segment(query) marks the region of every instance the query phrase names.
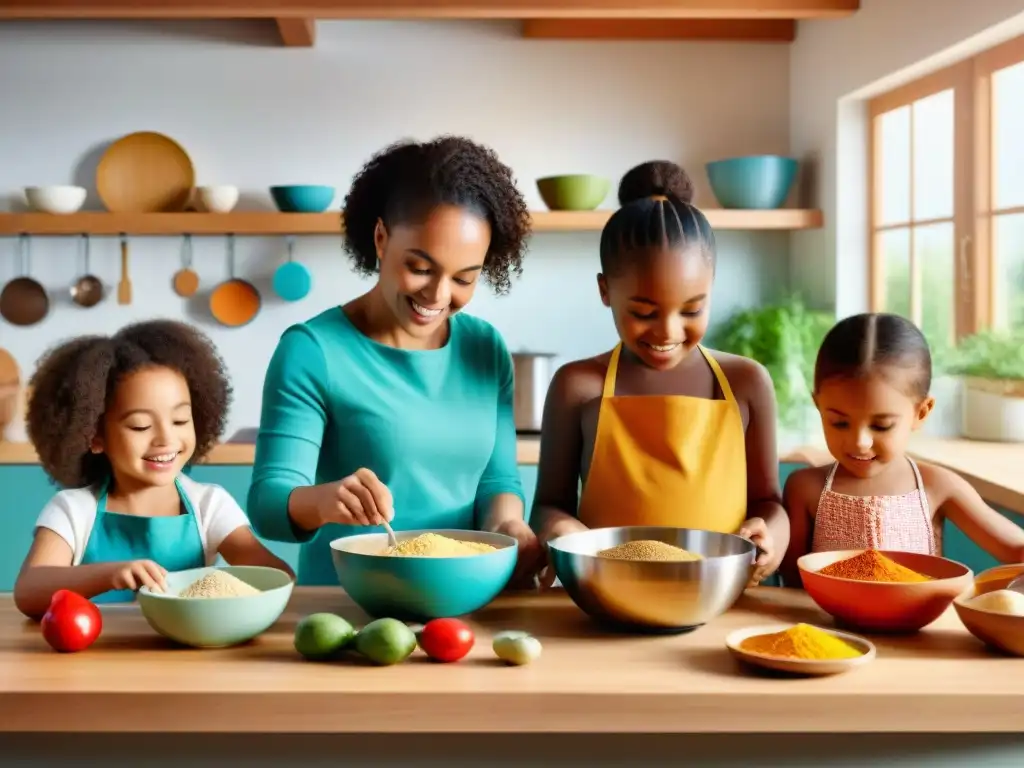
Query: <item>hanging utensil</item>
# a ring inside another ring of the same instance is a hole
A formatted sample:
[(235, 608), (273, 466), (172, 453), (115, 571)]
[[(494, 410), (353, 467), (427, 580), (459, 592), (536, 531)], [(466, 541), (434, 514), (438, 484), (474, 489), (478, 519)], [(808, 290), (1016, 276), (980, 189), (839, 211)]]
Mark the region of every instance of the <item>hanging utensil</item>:
[(246, 280), (236, 277), (235, 268), (235, 242), (233, 234), (229, 234), (227, 244), (229, 278), (216, 287), (210, 297), (210, 310), (214, 318), (223, 325), (230, 327), (239, 327), (248, 324), (259, 312), (261, 305), (261, 297), (257, 289)]
[(122, 305), (127, 305), (131, 303), (132, 299), (132, 285), (128, 273), (128, 260), (129, 256), (128, 247), (128, 243), (126, 235), (122, 232), (120, 241), (121, 261), (121, 273), (120, 280), (118, 284), (118, 303)]
[(191, 234), (186, 234), (183, 239), (182, 250), (182, 266), (173, 276), (173, 288), (176, 294), (185, 298), (193, 296), (199, 289), (199, 277), (192, 267), (193, 261), (192, 238)]
[(70, 288), (71, 298), (77, 305), (88, 308), (97, 305), (104, 297), (104, 287), (102, 281), (90, 272), (90, 239), (87, 234), (83, 234), (80, 241), (84, 256), (84, 272)]
[(301, 300), (307, 296), (311, 287), (311, 275), (307, 268), (301, 263), (294, 261), (294, 237), (290, 236), (287, 239), (287, 261), (276, 269), (272, 279), (272, 286), (275, 292), (283, 299), (290, 302)]
[(19, 236), (19, 259), (22, 276), (7, 283), (0, 294), (0, 315), (11, 324), (19, 326), (30, 326), (39, 322), (48, 314), (49, 306), (48, 294), (43, 286), (29, 276), (31, 265), (30, 243), (27, 235), (23, 234)]

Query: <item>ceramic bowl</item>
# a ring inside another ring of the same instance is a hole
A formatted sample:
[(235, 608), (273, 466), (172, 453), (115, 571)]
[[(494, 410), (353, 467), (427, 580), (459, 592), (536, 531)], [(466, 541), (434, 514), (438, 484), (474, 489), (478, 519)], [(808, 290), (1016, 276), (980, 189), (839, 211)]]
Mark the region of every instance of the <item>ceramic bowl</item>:
[[(756, 557), (756, 548), (750, 541), (735, 535), (694, 529), (632, 526), (589, 530), (562, 536), (548, 543), (550, 562), (566, 591), (578, 607), (597, 621), (628, 631), (665, 633), (691, 631), (727, 611), (742, 594), (752, 574)], [(658, 540), (704, 556), (702, 560), (682, 562), (643, 562), (616, 560), (599, 557), (598, 552), (623, 543), (639, 540)]]
[(869, 640), (855, 635), (823, 627), (816, 627), (828, 634), (845, 641), (862, 652), (861, 656), (849, 659), (816, 659), (812, 660), (783, 658), (750, 652), (740, 647), (744, 640), (753, 636), (776, 633), (789, 629), (792, 625), (783, 624), (752, 627), (736, 630), (729, 634), (726, 639), (726, 646), (736, 658), (748, 664), (770, 670), (810, 676), (818, 676), (839, 674), (864, 665), (874, 660), (876, 656), (876, 648)]
[(1024, 574), (1024, 564), (998, 566), (978, 574), (973, 585), (953, 601), (954, 609), (968, 631), (979, 640), (993, 648), (1011, 655), (1024, 656), (1024, 617), (1004, 615), (972, 607), (968, 603), (971, 599), (979, 595), (1005, 588), (1015, 577)]
[(37, 211), (56, 214), (69, 214), (77, 212), (84, 204), (87, 194), (87, 190), (81, 186), (52, 185), (49, 186), (26, 187), (24, 191), (26, 199), (30, 207)]
[(823, 575), (817, 572), (835, 562), (858, 555), (863, 550), (846, 550), (814, 553), (802, 556), (797, 562), (804, 588), (821, 609), (830, 614), (838, 623), (864, 631), (882, 633), (908, 633), (916, 631), (931, 623), (946, 611), (955, 598), (971, 586), (973, 574), (966, 566), (943, 557), (914, 553), (883, 551), (884, 555), (904, 566), (924, 575), (932, 577), (931, 581), (915, 583), (892, 583), (861, 581)]
[(778, 209), (783, 205), (795, 180), (799, 162), (792, 158), (770, 155), (758, 155), (729, 158), (707, 163), (706, 170), (711, 188), (720, 205), (727, 209)]
[(281, 185), (270, 187), (271, 195), (280, 212), (310, 213), (320, 213), (325, 211), (333, 202), (336, 192), (334, 186), (314, 185)]
[(432, 619), (465, 615), (486, 606), (507, 586), (517, 562), (518, 545), (515, 539), (501, 534), (467, 530), (395, 531), (398, 542), (429, 532), (464, 541), (481, 542), (496, 547), (496, 551), (477, 555), (450, 557), (386, 556), (380, 554), (389, 546), (386, 533), (360, 534), (336, 539), (330, 544), (333, 563), (341, 586), (357, 605), (372, 616), (420, 622)]
[(607, 196), (611, 185), (609, 179), (591, 174), (571, 174), (539, 178), (536, 183), (542, 199), (551, 211), (576, 211), (595, 210)]
[(209, 213), (227, 213), (234, 209), (238, 202), (240, 193), (238, 187), (229, 185), (199, 186), (197, 193), (203, 208)]
[[(294, 584), (292, 577), (279, 569), (256, 566), (222, 566), (191, 569), (167, 574), (167, 594), (149, 591), (145, 586), (138, 591), (137, 599), (142, 612), (150, 626), (161, 635), (184, 645), (205, 648), (227, 647), (248, 641), (269, 629), (279, 618), (287, 606)], [(224, 598), (181, 598), (176, 595), (212, 570), (222, 570), (260, 590), (260, 595)]]

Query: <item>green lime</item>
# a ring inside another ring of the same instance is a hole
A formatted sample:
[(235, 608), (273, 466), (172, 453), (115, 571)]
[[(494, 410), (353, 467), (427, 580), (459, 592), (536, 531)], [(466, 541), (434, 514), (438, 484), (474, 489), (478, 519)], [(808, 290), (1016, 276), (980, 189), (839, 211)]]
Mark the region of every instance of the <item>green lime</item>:
[(295, 649), (307, 659), (322, 660), (334, 657), (348, 645), (357, 634), (351, 624), (341, 617), (330, 613), (315, 613), (305, 617), (296, 624), (294, 639)]
[(415, 633), (405, 624), (395, 619), (383, 618), (370, 622), (355, 637), (355, 649), (361, 654), (378, 665), (391, 665), (399, 663), (409, 657), (416, 648), (417, 640)]

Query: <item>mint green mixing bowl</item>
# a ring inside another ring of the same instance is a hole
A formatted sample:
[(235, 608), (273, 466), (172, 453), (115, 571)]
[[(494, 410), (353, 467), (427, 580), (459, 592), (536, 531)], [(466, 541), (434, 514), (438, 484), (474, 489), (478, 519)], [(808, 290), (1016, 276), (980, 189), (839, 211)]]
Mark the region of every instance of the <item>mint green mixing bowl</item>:
[(334, 539), (330, 544), (333, 563), (342, 587), (355, 603), (371, 616), (423, 622), (436, 618), (463, 616), (486, 606), (503, 590), (510, 580), (517, 560), (518, 544), (514, 538), (501, 534), (467, 530), (395, 531), (398, 542), (426, 533), (433, 533), (454, 539), (484, 543), (499, 548), (495, 551), (477, 555), (451, 557), (385, 556), (379, 555), (388, 547), (388, 536), (382, 533), (361, 534)]
[[(168, 593), (156, 593), (143, 586), (137, 593), (137, 600), (144, 616), (152, 628), (164, 637), (185, 645), (202, 648), (226, 647), (248, 641), (269, 629), (283, 613), (291, 596), (294, 581), (287, 573), (274, 568), (255, 566), (218, 566), (172, 572), (167, 575)], [(260, 590), (260, 595), (222, 598), (181, 598), (176, 595), (213, 570), (222, 570)]]

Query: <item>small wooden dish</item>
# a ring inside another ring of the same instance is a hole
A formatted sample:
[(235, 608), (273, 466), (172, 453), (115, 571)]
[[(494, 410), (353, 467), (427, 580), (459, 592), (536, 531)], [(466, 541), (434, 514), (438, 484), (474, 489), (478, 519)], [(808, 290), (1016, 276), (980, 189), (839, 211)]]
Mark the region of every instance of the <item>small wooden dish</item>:
[(808, 676), (820, 676), (840, 674), (873, 661), (876, 655), (876, 648), (869, 640), (855, 635), (823, 627), (816, 628), (846, 642), (863, 652), (861, 656), (850, 659), (838, 659), (812, 660), (785, 658), (749, 652), (740, 647), (743, 641), (753, 636), (777, 633), (789, 629), (792, 624), (778, 624), (744, 628), (731, 632), (726, 639), (726, 646), (734, 657), (748, 664), (770, 670)]

